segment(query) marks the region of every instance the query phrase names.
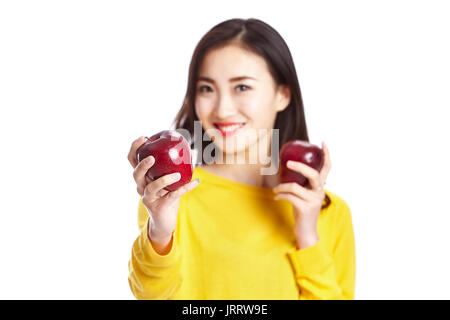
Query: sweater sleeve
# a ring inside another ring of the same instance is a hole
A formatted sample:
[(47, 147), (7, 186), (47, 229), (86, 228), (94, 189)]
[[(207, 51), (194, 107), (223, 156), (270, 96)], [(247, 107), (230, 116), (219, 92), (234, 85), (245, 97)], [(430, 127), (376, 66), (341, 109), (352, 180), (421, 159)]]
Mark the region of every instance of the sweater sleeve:
[(181, 267), (181, 256), (175, 232), (173, 234), (172, 246), (168, 254), (164, 255), (159, 255), (154, 249), (148, 237), (148, 232), (149, 216), (147, 210), (143, 204), (142, 199), (139, 201), (138, 216), (138, 224), (140, 228), (140, 233), (133, 245), (131, 257), (128, 264), (129, 270), (128, 280), (131, 291), (137, 299), (152, 299), (156, 300), (169, 299), (179, 288), (181, 284), (180, 265)]
[(288, 256), (293, 266), (296, 280), (300, 290), (299, 300), (354, 300), (354, 292), (356, 271), (355, 244), (351, 213), (349, 207), (342, 199), (338, 205), (338, 218), (335, 225), (335, 229), (333, 249), (331, 254), (326, 250), (323, 241), (319, 240), (315, 245), (300, 250), (296, 249), (288, 252)]

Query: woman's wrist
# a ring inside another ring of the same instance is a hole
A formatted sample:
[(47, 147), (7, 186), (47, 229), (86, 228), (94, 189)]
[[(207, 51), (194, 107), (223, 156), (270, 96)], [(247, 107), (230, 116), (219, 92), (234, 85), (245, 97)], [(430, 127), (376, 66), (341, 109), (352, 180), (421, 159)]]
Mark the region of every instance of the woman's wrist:
[(295, 235), (296, 233), (297, 245), (299, 249), (303, 249), (314, 245), (319, 241), (319, 238), (316, 225), (307, 226), (303, 224), (304, 225), (297, 225), (295, 229), (296, 230)]
[(163, 235), (159, 234), (156, 228), (155, 228), (152, 223), (150, 218), (148, 225), (147, 235), (153, 247), (158, 254), (163, 255), (167, 254), (170, 251), (173, 234), (171, 233), (168, 235)]
[(302, 249), (307, 248), (314, 245), (318, 243), (319, 239), (318, 235), (316, 234), (313, 234), (309, 235), (301, 235), (297, 236), (297, 246), (299, 250)]

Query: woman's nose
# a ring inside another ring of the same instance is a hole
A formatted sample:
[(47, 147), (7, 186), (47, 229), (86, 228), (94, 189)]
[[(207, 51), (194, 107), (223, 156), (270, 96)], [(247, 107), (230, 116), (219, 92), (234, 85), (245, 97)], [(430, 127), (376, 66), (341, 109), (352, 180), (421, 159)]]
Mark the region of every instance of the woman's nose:
[(225, 94), (220, 96), (217, 104), (215, 109), (216, 117), (219, 119), (226, 119), (235, 114), (237, 111), (230, 96)]

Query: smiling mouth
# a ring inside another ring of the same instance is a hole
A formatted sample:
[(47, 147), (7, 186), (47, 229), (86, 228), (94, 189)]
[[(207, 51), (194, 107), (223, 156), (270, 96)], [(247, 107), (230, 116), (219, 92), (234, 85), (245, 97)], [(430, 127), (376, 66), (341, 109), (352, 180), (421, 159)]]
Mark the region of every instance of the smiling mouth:
[(215, 127), (215, 128), (219, 130), (223, 136), (229, 136), (234, 134), (238, 131), (243, 127), (244, 127), (246, 123), (213, 123)]

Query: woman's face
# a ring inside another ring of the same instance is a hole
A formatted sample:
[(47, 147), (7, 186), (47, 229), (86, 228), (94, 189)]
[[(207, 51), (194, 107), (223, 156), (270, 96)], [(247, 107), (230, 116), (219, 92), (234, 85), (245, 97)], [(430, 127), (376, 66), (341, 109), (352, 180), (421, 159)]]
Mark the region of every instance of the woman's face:
[(257, 143), (270, 137), (270, 131), (274, 125), (277, 112), (284, 110), (288, 106), (290, 99), (290, 92), (288, 88), (283, 86), (277, 86), (269, 71), (268, 67), (264, 59), (258, 55), (245, 50), (233, 43), (225, 47), (211, 50), (205, 56), (200, 67), (198, 81), (196, 85), (195, 110), (203, 128), (210, 136), (214, 136), (214, 141), (218, 148), (224, 153), (230, 154), (241, 153)]

